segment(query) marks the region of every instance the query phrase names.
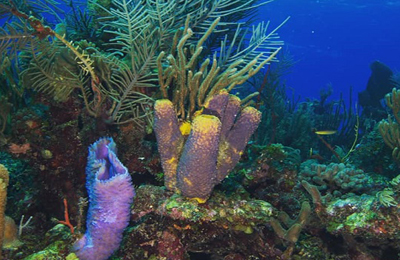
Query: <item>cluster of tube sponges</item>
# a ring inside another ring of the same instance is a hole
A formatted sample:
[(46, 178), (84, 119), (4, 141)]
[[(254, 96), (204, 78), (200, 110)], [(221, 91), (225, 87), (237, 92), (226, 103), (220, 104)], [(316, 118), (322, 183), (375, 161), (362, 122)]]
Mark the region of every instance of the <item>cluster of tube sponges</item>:
[(179, 122), (173, 103), (166, 99), (158, 100), (155, 105), (155, 119), (154, 126), (163, 168), (165, 184), (168, 189), (180, 193), (186, 197), (196, 199), (201, 203), (206, 201), (210, 195), (215, 185), (221, 182), (233, 168), (238, 161), (251, 136), (258, 126), (261, 119), (261, 113), (253, 107), (241, 108), (241, 100), (236, 96), (229, 94), (225, 89), (207, 100), (202, 110), (197, 112), (192, 122)]

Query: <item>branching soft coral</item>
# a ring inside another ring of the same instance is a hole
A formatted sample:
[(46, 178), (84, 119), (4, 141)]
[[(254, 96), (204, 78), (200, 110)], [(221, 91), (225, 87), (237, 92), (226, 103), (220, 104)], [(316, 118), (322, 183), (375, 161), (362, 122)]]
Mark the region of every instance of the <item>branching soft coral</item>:
[[(85, 52), (80, 50), (71, 42), (67, 41), (64, 37), (35, 17), (27, 14), (19, 10), (11, 0), (9, 5), (6, 9), (12, 14), (26, 23), (22, 26), (26, 32), (28, 30), (32, 31), (28, 45), (32, 55), (32, 62), (22, 74), (28, 74), (28, 77), (33, 77), (33, 84), (37, 89), (55, 94), (55, 97), (68, 96), (76, 86), (73, 85), (77, 84), (81, 90), (87, 110), (92, 116), (98, 116), (100, 106), (103, 100), (102, 95), (99, 89), (99, 80), (92, 66), (93, 62)], [(60, 75), (60, 71), (55, 71), (54, 66), (55, 62), (54, 58), (58, 53), (58, 48), (56, 48), (58, 43), (67, 48), (73, 55), (76, 60), (76, 64), (81, 70), (81, 72), (75, 73), (67, 69), (61, 69), (65, 73)], [(85, 79), (81, 76), (90, 74), (90, 87), (92, 91), (93, 100), (89, 101), (88, 92), (83, 86)], [(6, 50), (8, 49), (6, 43)]]
[(392, 119), (390, 115), (389, 115), (387, 120), (380, 121), (378, 127), (383, 139), (388, 146), (392, 149), (392, 155), (395, 161), (400, 162), (400, 114), (399, 116), (400, 110), (400, 90), (393, 89), (391, 94), (390, 93), (385, 96), (386, 103), (393, 113), (395, 120)]
[(176, 46), (176, 51), (166, 57), (166, 63), (169, 64), (164, 70), (163, 62), (166, 53), (161, 52), (157, 60), (159, 82), (163, 97), (172, 100), (176, 108), (178, 116), (184, 120), (190, 120), (195, 110), (204, 106), (206, 100), (216, 94), (221, 90), (226, 88), (229, 93), (236, 85), (242, 84), (248, 79), (258, 72), (263, 66), (274, 59), (280, 48), (267, 57), (262, 53), (258, 54), (249, 62), (245, 63), (245, 59), (240, 59), (233, 61), (224, 69), (218, 65), (217, 58), (217, 54), (214, 54), (211, 67), (208, 69), (211, 59), (205, 59), (198, 68), (199, 59), (203, 50), (203, 44), (216, 28), (221, 18), (217, 18), (210, 26), (203, 36), (199, 40), (196, 45), (187, 45), (188, 40), (193, 36), (193, 32), (189, 25), (190, 17), (188, 16), (180, 39)]
[[(134, 121), (138, 118), (145, 118), (150, 111), (146, 109), (154, 102), (148, 95), (153, 92), (152, 88), (160, 86), (164, 97), (168, 96), (165, 91), (184, 90), (173, 98), (174, 102), (180, 102), (178, 114), (185, 115), (182, 104), (187, 97), (188, 92), (182, 84), (186, 79), (190, 81), (192, 91), (188, 99), (191, 103), (188, 114), (192, 113), (195, 108), (193, 100), (198, 99), (195, 95), (195, 85), (202, 80), (205, 88), (218, 79), (223, 84), (218, 88), (214, 88), (214, 94), (231, 83), (241, 84), (266, 63), (268, 58), (275, 59), (273, 53), (277, 51), (282, 42), (277, 39), (276, 30), (269, 31), (268, 24), (262, 23), (254, 28), (253, 35), (247, 45), (243, 44), (247, 35), (243, 27), (237, 25), (237, 20), (252, 14), (257, 6), (255, 1), (243, 1), (239, 0), (231, 1), (212, 1), (188, 0), (179, 2), (154, 0), (142, 1), (135, 0), (131, 1), (113, 0), (112, 4), (115, 8), (109, 10), (94, 2), (92, 4), (108, 14), (112, 19), (105, 19), (102, 25), (106, 28), (105, 32), (114, 36), (110, 41), (112, 62), (115, 65), (110, 83), (104, 91), (113, 103), (109, 112), (109, 121), (118, 124)], [(222, 52), (211, 60), (206, 58), (216, 48), (221, 48)], [(202, 76), (198, 73), (190, 80), (186, 74), (196, 70), (201, 72)], [(197, 95), (204, 101), (207, 90)], [(209, 72), (204, 71), (211, 61), (213, 65)], [(227, 74), (218, 74), (219, 69), (230, 72)], [(173, 83), (171, 77), (179, 77)], [(213, 32), (213, 39), (207, 37)], [(191, 59), (187, 63), (184, 59)]]
[[(29, 26), (23, 23), (21, 30), (31, 34), (30, 43), (18, 45), (15, 50), (25, 49), (25, 60), (23, 77), (31, 79), (30, 83), (37, 91), (49, 93), (59, 101), (65, 101), (71, 92), (78, 89), (89, 114), (101, 117), (111, 124), (121, 124), (133, 122), (143, 125), (145, 120), (150, 120), (152, 106), (159, 86), (165, 89), (166, 85), (160, 82), (157, 70), (167, 68), (173, 59), (180, 64), (168, 75), (161, 75), (167, 79), (173, 75), (181, 77), (168, 88), (177, 89), (178, 83), (188, 77), (181, 73), (197, 70), (204, 70), (210, 62), (214, 71), (202, 71), (202, 77), (198, 73), (193, 80), (200, 80), (205, 90), (196, 97), (193, 93), (189, 100), (195, 99), (204, 101), (208, 94), (214, 94), (224, 87), (232, 88), (236, 85), (242, 83), (255, 73), (267, 62), (275, 59), (275, 55), (282, 43), (276, 33), (277, 28), (269, 31), (268, 23), (261, 23), (253, 28), (253, 35), (248, 39), (248, 30), (252, 21), (251, 17), (259, 6), (271, 2), (267, 1), (259, 3), (255, 0), (224, 0), (220, 1), (202, 0), (169, 1), (157, 0), (134, 0), (130, 1), (112, 0), (105, 6), (100, 1), (91, 0), (88, 5), (94, 17), (92, 27), (99, 28), (94, 39), (91, 32), (87, 37), (96, 41), (94, 47), (78, 49), (78, 34), (70, 33), (71, 24), (63, 24), (67, 29), (65, 37), (57, 32), (55, 23), (46, 27), (46, 23), (26, 14), (19, 10), (20, 6), (7, 5), (7, 11), (26, 21)], [(54, 68), (55, 61), (61, 53), (65, 53), (66, 48), (76, 60), (72, 62), (71, 66)], [(61, 23), (58, 11), (55, 2), (51, 1), (51, 7), (42, 7)], [(105, 70), (110, 71), (109, 77), (101, 77), (98, 72), (96, 60), (102, 60)], [(180, 115), (190, 115), (195, 109), (192, 103), (190, 111), (179, 110)], [(27, 10), (42, 5), (40, 1), (34, 4), (28, 0)], [(5, 50), (12, 51), (10, 42), (4, 37)], [(193, 59), (191, 63), (183, 65), (183, 58)], [(213, 52), (218, 49), (222, 51), (211, 59)], [(6, 35), (14, 32), (10, 30), (2, 32)], [(210, 84), (218, 87), (206, 89)], [(179, 102), (187, 98), (184, 94)], [(208, 38), (212, 31), (214, 37)], [(218, 70), (229, 72), (224, 74)], [(65, 21), (71, 23), (71, 18)], [(80, 25), (74, 22), (73, 26)]]

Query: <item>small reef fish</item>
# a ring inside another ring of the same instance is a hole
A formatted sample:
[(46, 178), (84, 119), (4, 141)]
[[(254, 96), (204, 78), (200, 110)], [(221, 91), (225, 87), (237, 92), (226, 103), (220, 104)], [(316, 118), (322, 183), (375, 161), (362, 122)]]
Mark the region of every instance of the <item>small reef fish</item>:
[(321, 130), (319, 131), (314, 131), (315, 134), (320, 135), (332, 135), (337, 133), (337, 130)]

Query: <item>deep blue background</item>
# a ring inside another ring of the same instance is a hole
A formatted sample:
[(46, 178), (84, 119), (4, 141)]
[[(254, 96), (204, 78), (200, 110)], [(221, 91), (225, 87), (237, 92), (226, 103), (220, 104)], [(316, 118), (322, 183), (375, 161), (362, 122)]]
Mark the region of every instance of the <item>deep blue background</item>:
[(290, 52), (298, 62), (293, 68), (291, 73), (285, 77), (288, 87), (294, 88), (296, 93), (303, 97), (311, 97), (318, 98), (320, 89), (332, 82), (334, 92), (331, 98), (338, 98), (341, 91), (347, 100), (350, 85), (354, 87), (353, 99), (357, 99), (357, 93), (365, 89), (370, 73), (369, 64), (376, 59), (390, 66), (394, 72), (400, 70), (400, 0), (387, 1), (383, 0), (285, 0), (276, 0), (258, 9), (260, 20), (270, 20), (272, 26), (276, 26), (288, 16), (291, 16), (290, 20), (279, 30), (279, 34)]

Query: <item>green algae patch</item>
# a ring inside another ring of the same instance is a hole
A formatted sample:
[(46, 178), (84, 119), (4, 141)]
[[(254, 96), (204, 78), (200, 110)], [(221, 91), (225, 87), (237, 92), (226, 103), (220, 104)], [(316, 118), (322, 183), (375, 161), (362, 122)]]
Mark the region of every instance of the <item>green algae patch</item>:
[(71, 241), (71, 235), (70, 231), (68, 227), (62, 224), (58, 224), (45, 233), (45, 239), (50, 242), (47, 245), (35, 244), (34, 252), (24, 258), (24, 260), (47, 260), (58, 259), (75, 260), (79, 260), (74, 253), (70, 253)]
[(329, 233), (335, 233), (342, 229), (344, 227), (343, 223), (335, 222), (336, 221), (332, 221), (328, 223), (326, 228)]
[(354, 213), (350, 215), (346, 218), (345, 225), (350, 228), (351, 233), (352, 232), (357, 228), (365, 228), (365, 227), (370, 225), (371, 221), (377, 217), (376, 213), (375, 213), (371, 211), (361, 211), (363, 212)]
[(327, 214), (331, 216), (338, 216), (329, 220), (327, 224), (327, 231), (331, 233), (339, 233), (343, 231), (343, 230), (347, 230), (347, 232), (354, 233), (356, 229), (363, 229), (371, 225), (371, 221), (377, 217), (376, 213), (372, 210), (374, 201), (374, 197), (366, 195), (360, 196), (352, 196), (345, 199), (337, 199), (329, 203), (326, 209)]
[(66, 260), (79, 260), (79, 258), (77, 257), (75, 253), (70, 253), (66, 258)]
[(240, 225), (236, 225), (235, 227), (234, 225), (234, 230), (239, 231), (241, 231), (245, 233), (246, 234), (252, 234), (254, 230), (253, 229), (251, 226)]
[[(63, 241), (57, 241), (51, 244), (43, 250), (33, 254), (23, 259), (26, 260), (39, 260), (56, 259), (60, 259), (61, 254), (60, 251), (66, 251), (67, 247), (69, 247), (69, 245)], [(70, 259), (74, 259), (74, 258), (70, 258)], [(79, 259), (77, 258), (75, 258), (75, 259)]]

